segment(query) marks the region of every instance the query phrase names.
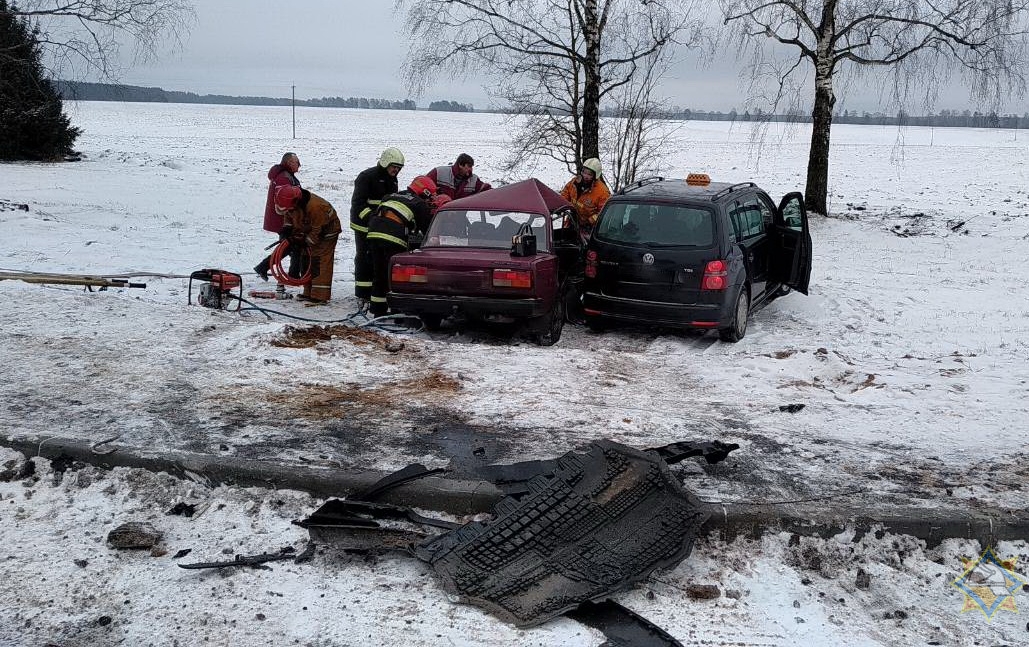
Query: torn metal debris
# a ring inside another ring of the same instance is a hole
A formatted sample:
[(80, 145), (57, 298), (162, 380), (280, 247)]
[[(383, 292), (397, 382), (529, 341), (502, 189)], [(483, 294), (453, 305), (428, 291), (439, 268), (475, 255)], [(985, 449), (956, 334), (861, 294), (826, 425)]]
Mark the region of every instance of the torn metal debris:
[(663, 630), (641, 616), (612, 600), (608, 599), (601, 602), (585, 602), (566, 614), (570, 618), (601, 631), (608, 640), (603, 644), (611, 647), (620, 646), (643, 647), (682, 647), (682, 643)]
[(292, 522), (307, 529), (313, 542), (328, 544), (345, 550), (368, 551), (396, 550), (409, 551), (411, 546), (432, 536), (423, 526), (447, 529), (458, 528), (460, 524), (422, 516), (409, 509), (398, 506), (360, 501), (334, 499), (326, 502), (306, 519)]
[(583, 452), (570, 452), (556, 459), (481, 467), (478, 475), (494, 482), (507, 496), (494, 507), (492, 520), (459, 524), (423, 516), (405, 507), (369, 502), (394, 486), (439, 472), (415, 464), (388, 476), (348, 499), (329, 500), (308, 518), (293, 522), (309, 530), (312, 541), (348, 550), (404, 550), (430, 564), (447, 591), (521, 628), (536, 625), (566, 613), (581, 615), (592, 626), (612, 628), (612, 641), (623, 634), (637, 636), (640, 645), (679, 645), (672, 637), (615, 603), (593, 604), (647, 577), (655, 569), (671, 568), (688, 556), (708, 513), (703, 503), (683, 487), (668, 467), (689, 457), (702, 457), (709, 463), (721, 462), (739, 445), (719, 442), (681, 442), (642, 451), (607, 440), (593, 442)]
[(200, 569), (245, 566), (259, 568), (267, 568), (262, 565), (271, 561), (294, 560), (297, 564), (307, 561), (313, 556), (315, 549), (315, 543), (310, 543), (301, 553), (297, 553), (295, 548), (291, 546), (281, 549), (279, 553), (272, 553), (247, 556), (236, 554), (232, 560), (209, 562), (201, 562), (186, 564), (177, 564), (182, 569)]
[(415, 548), (414, 554), (431, 565), (447, 591), (520, 627), (532, 626), (566, 613), (585, 601), (601, 599), (648, 576), (655, 569), (672, 567), (687, 556), (708, 514), (701, 501), (684, 489), (659, 456), (610, 441), (595, 441), (585, 453), (570, 452), (557, 460), (554, 471), (530, 478), (524, 495), (504, 498), (495, 508), (493, 521), (471, 523), (443, 535), (426, 540)]

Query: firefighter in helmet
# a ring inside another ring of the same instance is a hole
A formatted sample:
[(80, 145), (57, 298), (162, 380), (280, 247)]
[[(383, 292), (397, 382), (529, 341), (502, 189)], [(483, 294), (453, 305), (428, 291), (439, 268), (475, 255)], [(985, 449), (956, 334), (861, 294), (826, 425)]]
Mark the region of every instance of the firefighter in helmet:
[(297, 299), (323, 304), (330, 299), (335, 249), (338, 238), (342, 230), (340, 221), (333, 207), (328, 201), (305, 189), (295, 186), (284, 186), (277, 189), (275, 196), (275, 210), (285, 218), (281, 236), (290, 240), (291, 245), (306, 246), (310, 255), (310, 268), (311, 280), (304, 285), (303, 293)]
[(355, 296), (363, 302), (367, 302), (371, 297), (373, 268), (367, 241), (369, 219), (374, 214), (384, 197), (398, 191), (398, 182), (397, 177), (405, 162), (404, 156), (400, 150), (390, 146), (382, 152), (376, 165), (361, 172), (354, 181), (354, 190), (352, 195), (350, 217), (350, 227), (354, 233), (355, 249), (354, 264), (355, 286)]
[(387, 296), (389, 289), (390, 260), (392, 256), (409, 248), (408, 236), (412, 233), (424, 233), (428, 227), (433, 211), (433, 200), (437, 191), (436, 184), (427, 176), (418, 176), (413, 179), (408, 188), (385, 197), (368, 223), (367, 240), (373, 262), (373, 276), (370, 303), (370, 313), (374, 316), (384, 316), (388, 310)]
[(591, 232), (597, 221), (598, 216), (610, 196), (610, 191), (602, 176), (602, 168), (599, 158), (589, 158), (582, 163), (578, 174), (571, 179), (561, 191), (561, 196), (571, 204), (575, 210), (580, 230), (585, 234)]

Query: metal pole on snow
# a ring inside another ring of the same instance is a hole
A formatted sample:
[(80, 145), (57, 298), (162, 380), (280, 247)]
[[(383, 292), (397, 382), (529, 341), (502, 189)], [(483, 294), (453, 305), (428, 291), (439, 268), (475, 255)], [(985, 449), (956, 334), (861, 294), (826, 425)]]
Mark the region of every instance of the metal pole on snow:
[(295, 85), (291, 85), (292, 93), (292, 117), (293, 135), (293, 139), (297, 138), (296, 137), (295, 111)]

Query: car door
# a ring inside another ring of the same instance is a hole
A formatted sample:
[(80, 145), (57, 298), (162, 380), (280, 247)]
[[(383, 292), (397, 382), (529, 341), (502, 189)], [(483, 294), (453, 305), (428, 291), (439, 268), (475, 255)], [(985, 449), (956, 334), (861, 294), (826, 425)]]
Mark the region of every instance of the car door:
[(735, 201), (730, 212), (730, 217), (734, 223), (737, 234), (737, 245), (741, 249), (751, 290), (751, 302), (755, 303), (763, 297), (768, 280), (772, 254), (774, 250), (772, 224), (774, 211), (769, 204), (764, 204), (756, 193), (742, 197)]
[(797, 191), (784, 196), (776, 213), (776, 226), (779, 242), (778, 258), (775, 264), (776, 278), (783, 284), (803, 294), (808, 294), (809, 283), (812, 264), (812, 244), (803, 195)]

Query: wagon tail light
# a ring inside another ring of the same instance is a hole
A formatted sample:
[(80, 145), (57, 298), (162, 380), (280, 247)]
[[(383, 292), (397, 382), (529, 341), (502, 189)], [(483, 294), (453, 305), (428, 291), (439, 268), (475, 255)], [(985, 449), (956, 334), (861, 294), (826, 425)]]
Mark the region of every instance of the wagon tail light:
[(589, 278), (596, 278), (598, 266), (597, 259), (597, 252), (592, 250), (587, 253), (586, 257), (585, 276)]
[(391, 282), (396, 283), (428, 283), (427, 268), (422, 266), (406, 265), (399, 264), (393, 266), (391, 272)]
[(701, 282), (701, 289), (715, 291), (725, 290), (728, 286), (728, 280), (727, 263), (721, 259), (707, 262)]
[(532, 288), (532, 272), (521, 270), (493, 269), (492, 284), (495, 287), (526, 288)]

